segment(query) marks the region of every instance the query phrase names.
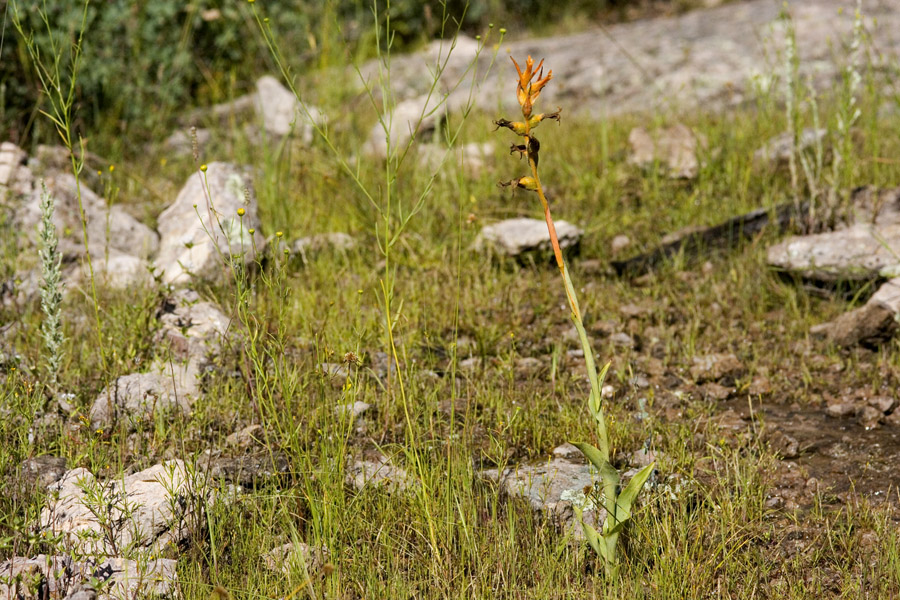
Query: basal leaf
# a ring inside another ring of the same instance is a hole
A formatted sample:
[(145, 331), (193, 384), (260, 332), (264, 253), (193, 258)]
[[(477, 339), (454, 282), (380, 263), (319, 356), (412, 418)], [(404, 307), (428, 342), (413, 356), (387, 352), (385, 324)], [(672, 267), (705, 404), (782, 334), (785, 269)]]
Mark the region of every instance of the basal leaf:
[(609, 464), (606, 459), (598, 449), (590, 444), (583, 442), (572, 442), (597, 469), (602, 472), (604, 464)]

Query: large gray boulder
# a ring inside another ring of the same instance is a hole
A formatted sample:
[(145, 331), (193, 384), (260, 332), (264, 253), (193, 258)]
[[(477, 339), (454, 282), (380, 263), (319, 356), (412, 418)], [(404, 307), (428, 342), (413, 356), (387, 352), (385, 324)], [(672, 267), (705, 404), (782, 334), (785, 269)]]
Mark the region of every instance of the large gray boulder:
[[(205, 173), (196, 173), (190, 176), (173, 203), (160, 214), (158, 221), (160, 237), (159, 251), (155, 263), (165, 284), (186, 284), (194, 277), (207, 280), (219, 280), (227, 275), (228, 270), (225, 263), (233, 256), (235, 260), (246, 265), (250, 264), (265, 247), (265, 238), (261, 235), (257, 204), (254, 193), (252, 179), (248, 169), (226, 163), (216, 162), (208, 165)], [(239, 216), (238, 209), (243, 209), (245, 215)], [(248, 232), (254, 228), (254, 235)]]

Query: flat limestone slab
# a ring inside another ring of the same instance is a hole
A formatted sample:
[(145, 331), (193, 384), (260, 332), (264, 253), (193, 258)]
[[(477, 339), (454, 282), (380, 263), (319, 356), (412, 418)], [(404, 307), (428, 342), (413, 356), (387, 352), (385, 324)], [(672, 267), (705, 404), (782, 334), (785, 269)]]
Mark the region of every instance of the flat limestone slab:
[(769, 265), (801, 276), (805, 278), (828, 283), (842, 281), (859, 281), (874, 278), (900, 264), (900, 224), (873, 225), (866, 223), (856, 223), (845, 229), (805, 236), (791, 237), (769, 248), (767, 258)]

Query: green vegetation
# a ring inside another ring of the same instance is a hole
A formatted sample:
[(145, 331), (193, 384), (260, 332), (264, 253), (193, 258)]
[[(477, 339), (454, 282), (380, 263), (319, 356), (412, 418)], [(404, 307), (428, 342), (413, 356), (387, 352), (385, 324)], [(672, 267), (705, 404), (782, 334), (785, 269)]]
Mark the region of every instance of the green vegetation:
[[(388, 102), (362, 100), (346, 111), (345, 77), (308, 76), (324, 83), (316, 98), (329, 116), (328, 128), (311, 143), (255, 141), (237, 122), (215, 123), (211, 141), (194, 156), (176, 156), (161, 143), (186, 98), (231, 98), (261, 67), (280, 72), (245, 2), (219, 7), (243, 17), (206, 21), (195, 4), (147, 3), (144, 29), (104, 72), (92, 72), (107, 36), (114, 40), (128, 2), (109, 2), (109, 12), (88, 5), (81, 98), (97, 98), (102, 107), (72, 114), (65, 70), (28, 71), (64, 77), (51, 111), (20, 131), (25, 140), (46, 140), (62, 127), (76, 173), (82, 169), (75, 124), (117, 167), (104, 175), (118, 202), (152, 221), (202, 163), (222, 160), (252, 166), (267, 248), (252, 269), (233, 268), (231, 279), (198, 288), (232, 318), (233, 334), (189, 416), (159, 418), (135, 432), (124, 420), (111, 430), (93, 430), (85, 417), (96, 395), (116, 376), (139, 370), (164, 352), (153, 342), (163, 290), (156, 286), (68, 293), (62, 298), (60, 349), (49, 349), (43, 338), (50, 313), (38, 302), (0, 304), (0, 559), (55, 551), (54, 542), (34, 533), (47, 491), (16, 476), (22, 460), (50, 453), (113, 480), (176, 455), (195, 466), (209, 448), (226, 448), (226, 437), (250, 424), (263, 425), (262, 452), (286, 457), (288, 471), (204, 507), (205, 517), (185, 548), (173, 548), (184, 598), (623, 598), (887, 598), (900, 595), (900, 533), (895, 489), (889, 499), (850, 495), (823, 485), (796, 509), (773, 506), (766, 501), (787, 479), (759, 411), (767, 403), (815, 411), (823, 395), (853, 389), (877, 390), (900, 383), (900, 349), (896, 340), (878, 351), (841, 351), (809, 338), (809, 326), (845, 311), (846, 302), (781, 278), (767, 268), (764, 251), (778, 234), (770, 229), (737, 248), (698, 259), (681, 254), (637, 282), (616, 278), (605, 269), (612, 237), (627, 232), (635, 252), (653, 248), (667, 232), (782, 203), (799, 192), (789, 170), (753, 164), (758, 143), (788, 129), (788, 116), (772, 97), (728, 115), (691, 112), (683, 121), (709, 140), (696, 180), (670, 179), (658, 164), (643, 170), (627, 163), (627, 133), (638, 124), (663, 121), (651, 115), (629, 115), (601, 122), (572, 118), (542, 130), (542, 172), (552, 174), (550, 202), (556, 215), (587, 231), (565, 289), (549, 256), (520, 262), (470, 251), (481, 224), (512, 216), (544, 216), (530, 191), (498, 188), (496, 180), (509, 170), (503, 148), (493, 165), (473, 175), (449, 152), (438, 174), (419, 167), (418, 144), (389, 148), (389, 161), (351, 160)], [(620, 470), (649, 437), (658, 458), (659, 484), (648, 485), (629, 513), (628, 534), (620, 540), (615, 578), (586, 543), (575, 542), (519, 498), (508, 497), (479, 471), (546, 459), (555, 447), (574, 439), (604, 447), (603, 463)], [(854, 181), (889, 187), (900, 179), (900, 161), (874, 159), (900, 155), (900, 116), (878, 117), (883, 96), (872, 85), (853, 91), (859, 111), (840, 170)], [(704, 398), (687, 373), (695, 356), (733, 351), (746, 368), (731, 399), (720, 405)], [(577, 291), (586, 329), (600, 336), (610, 318), (639, 342), (630, 348), (601, 337), (595, 355), (611, 361), (607, 382), (615, 389), (599, 414), (600, 382), (584, 379), (592, 368), (584, 327), (573, 337), (567, 296)], [(377, 449), (412, 475), (407, 489), (391, 492), (374, 485), (355, 490), (346, 480), (349, 462)], [(328, 231), (348, 231), (360, 244), (348, 252), (319, 252), (300, 262), (284, 252), (290, 239)], [(469, 109), (438, 132), (446, 147), (492, 140), (492, 115)], [(207, 46), (255, 55), (239, 68), (191, 63), (195, 28), (223, 27), (205, 34)], [(341, 11), (314, 13), (275, 3), (267, 14), (273, 30), (290, 31), (296, 18), (317, 24), (351, 19)], [(291, 563), (286, 573), (266, 569), (261, 555), (286, 542), (306, 542), (315, 561)], [(0, 217), (0, 274), (16, 274), (28, 251), (7, 241), (25, 236)], [(316, 63), (303, 55), (312, 45), (301, 26), (272, 46), (293, 59), (284, 74)], [(154, 141), (140, 152), (118, 139), (133, 110)], [(816, 101), (825, 123), (849, 107), (841, 92)], [(48, 399), (72, 393), (73, 415), (58, 415)], [(125, 56), (145, 51), (158, 70), (126, 65)], [(358, 401), (373, 406), (357, 421), (338, 408)], [(721, 418), (725, 408), (751, 414), (738, 428)], [(363, 56), (391, 50), (382, 33), (374, 37)], [(46, 24), (71, 39), (66, 16), (54, 15)], [(769, 381), (772, 392), (750, 392), (757, 376)], [(59, 363), (52, 386), (38, 366)], [(158, 99), (167, 107), (157, 117), (144, 109)], [(336, 376), (321, 364), (342, 364), (349, 376)], [(521, 369), (524, 356), (541, 360), (537, 369)], [(493, 67), (509, 71), (510, 89), (516, 76), (504, 59)], [(179, 51), (158, 60), (152, 53), (174, 47)], [(630, 317), (620, 310), (628, 304), (642, 308)], [(389, 358), (380, 375), (377, 353)]]

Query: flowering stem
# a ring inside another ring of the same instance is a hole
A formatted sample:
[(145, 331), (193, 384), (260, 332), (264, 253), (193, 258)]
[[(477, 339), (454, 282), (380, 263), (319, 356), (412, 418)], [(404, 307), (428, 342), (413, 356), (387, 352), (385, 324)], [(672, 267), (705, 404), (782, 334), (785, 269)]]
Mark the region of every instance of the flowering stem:
[[(572, 312), (571, 316), (580, 338), (591, 388), (589, 403), (590, 410), (598, 425), (600, 441), (600, 450), (604, 460), (609, 461), (609, 444), (608, 433), (601, 404), (601, 379), (598, 375), (592, 349), (584, 327), (582, 315), (577, 298), (559, 242), (549, 203), (545, 195), (538, 173), (537, 144), (533, 144), (527, 117), (525, 137), (528, 160), (536, 187), (536, 191), (542, 205), (555, 258), (563, 279), (568, 301)], [(609, 367), (608, 363), (603, 370), (603, 376)]]

